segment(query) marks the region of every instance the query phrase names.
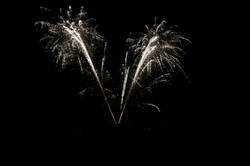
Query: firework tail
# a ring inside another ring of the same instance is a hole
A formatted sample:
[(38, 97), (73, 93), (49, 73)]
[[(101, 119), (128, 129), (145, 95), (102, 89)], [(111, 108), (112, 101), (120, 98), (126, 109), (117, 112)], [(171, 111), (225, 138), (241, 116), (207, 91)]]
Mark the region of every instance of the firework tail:
[[(147, 59), (150, 54), (156, 49), (156, 46), (151, 46), (152, 43), (158, 39), (158, 36), (156, 36), (150, 39), (149, 43), (143, 52), (140, 60), (137, 67), (133, 78), (132, 81), (131, 85), (128, 91), (128, 93), (123, 106), (120, 107), (122, 108), (122, 109), (121, 113), (119, 117), (118, 123), (120, 124), (125, 110), (126, 106), (131, 95), (131, 93), (137, 81), (137, 80), (140, 76), (142, 69), (143, 65)], [(127, 80), (127, 76), (129, 71), (128, 70), (125, 74), (125, 77), (124, 81), (125, 85), (123, 85), (123, 91), (122, 89), (123, 95), (121, 101), (121, 106), (122, 105), (123, 101), (123, 97), (125, 92)], [(125, 81), (126, 79), (126, 83)]]
[(66, 31), (71, 35), (73, 39), (77, 41), (80, 45), (82, 49), (83, 53), (84, 56), (88, 63), (91, 68), (93, 74), (100, 88), (102, 94), (104, 98), (106, 104), (108, 108), (114, 122), (115, 123), (117, 123), (114, 115), (111, 108), (105, 93), (99, 77), (97, 73), (91, 58), (85, 44), (84, 43), (80, 35), (75, 29), (71, 29), (65, 26), (63, 26)]
[(104, 49), (104, 55), (102, 59), (101, 68), (101, 79), (103, 82), (104, 76), (104, 67), (106, 59), (106, 54), (107, 46), (107, 42), (105, 42)]
[(122, 108), (122, 106), (125, 93), (126, 90), (128, 77), (130, 68), (126, 66), (128, 65), (127, 64), (128, 52), (126, 52), (124, 64), (123, 68), (124, 66), (124, 72), (123, 70), (124, 74), (123, 72), (124, 75), (122, 87), (121, 98), (120, 107), (120, 111)]

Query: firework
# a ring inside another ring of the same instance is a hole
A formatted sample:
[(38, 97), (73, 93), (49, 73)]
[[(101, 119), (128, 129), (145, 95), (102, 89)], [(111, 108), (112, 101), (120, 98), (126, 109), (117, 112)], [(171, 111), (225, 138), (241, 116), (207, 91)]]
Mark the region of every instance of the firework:
[[(179, 45), (184, 41), (191, 42), (178, 33), (169, 29), (167, 29), (167, 25), (166, 21), (162, 21), (158, 26), (155, 20), (155, 24), (150, 28), (146, 27), (148, 32), (138, 39), (134, 39), (130, 38), (126, 40), (130, 45), (130, 54), (134, 60), (132, 60), (132, 64), (130, 65), (127, 64), (128, 52), (126, 53), (124, 66), (123, 67), (124, 72), (123, 73), (124, 77), (122, 89), (121, 102), (120, 108), (121, 110), (118, 123), (121, 123), (122, 118), (128, 102), (131, 96), (136, 85), (140, 85), (139, 81), (142, 79), (142, 74), (150, 76), (154, 66), (154, 69), (159, 67), (163, 74), (151, 82), (149, 87), (160, 82), (168, 82), (171, 75), (171, 72), (175, 72), (176, 69), (178, 69), (186, 76), (185, 72), (182, 68), (181, 59), (184, 52)], [(154, 108), (159, 111), (159, 107), (151, 103), (147, 103), (146, 105)], [(132, 81), (128, 82), (128, 77), (131, 76), (131, 80)]]
[[(122, 66), (122, 72), (123, 78), (121, 88), (120, 101), (120, 112), (118, 122), (115, 117), (112, 110), (107, 96), (113, 92), (104, 88), (103, 83), (108, 76), (109, 75), (106, 69), (105, 65), (107, 58), (107, 43), (101, 35), (97, 33), (96, 29), (92, 23), (94, 19), (88, 19), (83, 7), (81, 7), (80, 12), (73, 17), (71, 6), (65, 13), (60, 8), (60, 14), (58, 17), (56, 14), (45, 8), (42, 9), (55, 15), (50, 21), (40, 21), (35, 24), (45, 30), (47, 31), (45, 36), (41, 38), (41, 42), (46, 44), (46, 48), (55, 58), (56, 64), (63, 69), (72, 64), (78, 66), (82, 74), (87, 74), (93, 76), (99, 87), (109, 112), (115, 124), (120, 124), (130, 99), (135, 93), (136, 86), (140, 86), (141, 90), (151, 91), (152, 86), (162, 83), (169, 83), (173, 73), (179, 71), (186, 77), (187, 77), (182, 67), (181, 59), (185, 52), (182, 50), (181, 45), (184, 42), (191, 42), (179, 33), (171, 29), (164, 20), (158, 25), (156, 21), (151, 28), (146, 25), (147, 32), (138, 38), (128, 38), (127, 41), (129, 48), (125, 55), (124, 62)], [(140, 105), (144, 107), (149, 107), (159, 112), (160, 108), (156, 105), (149, 102), (141, 102)], [(79, 93), (85, 95), (87, 88), (85, 88), (85, 89)], [(102, 56), (97, 56), (99, 50), (104, 50), (101, 52)], [(156, 75), (154, 74), (160, 71), (160, 75)], [(100, 63), (98, 67), (97, 63), (98, 59)]]
[[(63, 14), (62, 10), (60, 10), (61, 14), (59, 17), (54, 18), (54, 23), (44, 21), (40, 21), (35, 24), (39, 25), (43, 28), (47, 28), (47, 32), (45, 36), (40, 40), (47, 43), (46, 48), (48, 50), (56, 57), (56, 63), (63, 68), (68, 65), (72, 63), (77, 63), (79, 66), (81, 71), (83, 72), (90, 68), (90, 71), (87, 73), (92, 73), (99, 87), (104, 98), (106, 104), (115, 124), (116, 120), (113, 113), (102, 84), (104, 68), (105, 58), (104, 55), (102, 59), (101, 72), (101, 80), (100, 78), (96, 69), (93, 62), (94, 57), (93, 53), (98, 42), (103, 42), (103, 37), (99, 35), (96, 31), (96, 29), (92, 27), (90, 22), (94, 19), (86, 19), (86, 13), (82, 6), (79, 13), (74, 18), (72, 15), (72, 10), (69, 5), (69, 9), (66, 11), (66, 15)], [(82, 66), (86, 64), (88, 66)]]

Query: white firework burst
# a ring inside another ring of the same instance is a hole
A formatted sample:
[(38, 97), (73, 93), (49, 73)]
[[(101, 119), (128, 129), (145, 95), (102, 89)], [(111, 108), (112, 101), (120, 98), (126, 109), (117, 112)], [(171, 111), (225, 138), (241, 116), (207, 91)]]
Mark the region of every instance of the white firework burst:
[(76, 62), (79, 66), (81, 71), (87, 70), (88, 73), (92, 73), (99, 87), (104, 98), (105, 102), (112, 117), (114, 122), (116, 123), (116, 120), (110, 106), (109, 102), (107, 98), (101, 81), (103, 78), (105, 55), (102, 59), (101, 69), (101, 80), (94, 64), (94, 52), (99, 42), (103, 43), (103, 37), (97, 33), (96, 28), (91, 26), (92, 19), (87, 19), (86, 14), (83, 7), (81, 7), (80, 11), (74, 18), (72, 15), (72, 10), (70, 5), (69, 8), (66, 12), (66, 15), (63, 14), (62, 10), (60, 10), (61, 14), (60, 16), (56, 18), (54, 22), (42, 21), (37, 22), (36, 25), (40, 25), (44, 29), (48, 29), (46, 34), (42, 39), (41, 37), (41, 42), (46, 42), (46, 49), (50, 51), (56, 58), (56, 63), (63, 68), (68, 65)]
[[(147, 25), (146, 28), (148, 32), (141, 37), (137, 39), (128, 38), (127, 41), (130, 46), (130, 52), (126, 53), (125, 62), (123, 66), (123, 73), (124, 77), (122, 91), (120, 106), (121, 112), (118, 123), (121, 123), (122, 118), (128, 102), (132, 94), (134, 88), (142, 82), (142, 75), (150, 76), (155, 69), (159, 68), (162, 74), (151, 82), (151, 86), (160, 82), (168, 82), (171, 74), (177, 70), (181, 71), (186, 78), (186, 75), (182, 67), (181, 60), (183, 54), (184, 56), (184, 52), (181, 47), (181, 43), (185, 42), (191, 42), (186, 38), (185, 38), (180, 34), (170, 29), (168, 29), (166, 21), (163, 20), (160, 24), (155, 23), (150, 29)], [(132, 58), (132, 64), (130, 65), (127, 64), (128, 54), (130, 54)], [(154, 107), (158, 110), (160, 109), (155, 105), (148, 103), (149, 106)], [(132, 78), (129, 83), (128, 77)]]

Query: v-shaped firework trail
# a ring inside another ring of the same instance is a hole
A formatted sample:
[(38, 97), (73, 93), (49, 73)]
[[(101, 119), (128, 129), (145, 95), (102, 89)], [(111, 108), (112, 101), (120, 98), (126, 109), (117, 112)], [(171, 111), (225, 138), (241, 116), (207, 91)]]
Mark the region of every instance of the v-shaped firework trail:
[[(177, 69), (187, 76), (182, 68), (181, 59), (184, 52), (180, 47), (183, 41), (191, 42), (178, 33), (168, 29), (166, 21), (162, 21), (159, 25), (155, 21), (154, 25), (150, 28), (146, 25), (147, 33), (136, 39), (128, 38), (127, 41), (129, 48), (125, 55), (124, 63), (122, 66), (122, 72), (123, 78), (120, 97), (120, 111), (118, 121), (115, 117), (103, 85), (103, 78), (105, 78), (105, 73), (104, 69), (106, 57), (105, 52), (101, 58), (100, 74), (97, 70), (95, 64), (96, 57), (95, 56), (94, 50), (101, 49), (97, 47), (100, 43), (105, 43), (103, 37), (97, 33), (96, 29), (90, 23), (92, 19), (87, 19), (83, 6), (75, 17), (72, 16), (72, 10), (70, 6), (65, 15), (60, 8), (60, 15), (55, 17), (52, 22), (44, 21), (36, 22), (36, 25), (47, 30), (46, 34), (41, 38), (41, 42), (46, 42), (46, 49), (50, 51), (55, 57), (57, 65), (63, 68), (69, 64), (77, 64), (82, 72), (85, 73), (91, 74), (97, 83), (112, 119), (114, 123), (121, 123), (122, 119), (128, 103), (133, 93), (135, 88), (143, 83), (143, 79), (150, 76), (151, 81), (144, 87), (148, 88), (161, 82), (168, 82), (172, 72), (175, 72)], [(158, 67), (162, 73), (155, 78), (153, 78), (153, 73)], [(151, 103), (142, 103), (145, 105), (153, 108), (159, 111), (159, 107)], [(51, 11), (47, 9), (41, 8), (49, 12)]]

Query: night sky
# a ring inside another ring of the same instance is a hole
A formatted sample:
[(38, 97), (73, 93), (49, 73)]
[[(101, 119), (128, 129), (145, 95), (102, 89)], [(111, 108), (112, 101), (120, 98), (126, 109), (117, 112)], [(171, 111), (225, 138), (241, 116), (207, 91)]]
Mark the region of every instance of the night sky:
[[(21, 124), (21, 135), (27, 135), (28, 142), (34, 145), (31, 149), (35, 152), (40, 160), (51, 159), (70, 162), (84, 158), (84, 153), (95, 154), (95, 149), (101, 149), (98, 153), (103, 154), (107, 148), (117, 149), (124, 148), (126, 143), (134, 145), (139, 148), (144, 147), (144, 143), (152, 147), (159, 147), (170, 146), (172, 151), (176, 147), (186, 146), (190, 147), (198, 142), (202, 142), (203, 138), (210, 137), (203, 131), (210, 131), (219, 126), (227, 126), (226, 122), (221, 120), (224, 114), (223, 109), (223, 105), (221, 100), (222, 94), (228, 93), (227, 89), (219, 80), (229, 76), (226, 71), (220, 68), (223, 51), (219, 51), (219, 47), (223, 47), (223, 41), (228, 40), (223, 36), (226, 29), (218, 24), (227, 21), (228, 17), (224, 14), (218, 15), (221, 11), (221, 6), (215, 3), (171, 1), (166, 0), (142, 1), (132, 0), (118, 1), (84, 0), (60, 0), (55, 1), (49, 0), (38, 0), (34, 2), (23, 2), (19, 8), (17, 4), (16, 24), (21, 28), (11, 27), (18, 35), (19, 49), (10, 48), (18, 56), (15, 62), (17, 69), (8, 69), (16, 75), (11, 84), (18, 83), (17, 103), (23, 111), (17, 113)], [(43, 19), (44, 15), (40, 10), (40, 6), (47, 7), (56, 13), (60, 7), (66, 9), (70, 4), (74, 12), (78, 12), (80, 6), (84, 5), (89, 17), (95, 18), (98, 25), (98, 30), (106, 39), (111, 57), (110, 68), (114, 81), (119, 79), (119, 70), (126, 48), (124, 43), (130, 32), (145, 32), (144, 25), (152, 25), (155, 17), (167, 20), (170, 25), (178, 25), (177, 30), (193, 42), (185, 48), (186, 54), (184, 58), (184, 69), (189, 77), (189, 83), (181, 78), (176, 78), (171, 85), (158, 87), (152, 97), (161, 109), (161, 113), (149, 110), (139, 111), (130, 108), (124, 122), (119, 126), (114, 125), (100, 97), (82, 99), (77, 93), (83, 88), (79, 73), (72, 71), (61, 71), (57, 69), (49, 54), (45, 52), (39, 41), (41, 36), (34, 27), (34, 23)]]

